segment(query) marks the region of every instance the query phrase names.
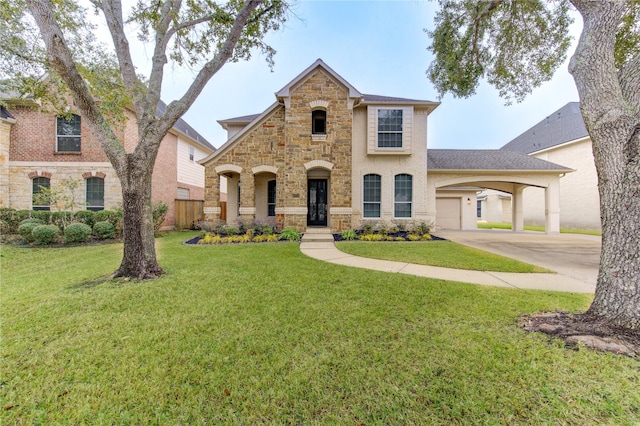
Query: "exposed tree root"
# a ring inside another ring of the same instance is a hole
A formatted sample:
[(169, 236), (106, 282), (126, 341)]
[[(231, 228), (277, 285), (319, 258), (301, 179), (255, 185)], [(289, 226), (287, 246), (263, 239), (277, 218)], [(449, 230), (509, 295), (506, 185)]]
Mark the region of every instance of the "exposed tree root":
[(159, 277), (165, 273), (160, 267), (155, 268), (151, 269), (133, 270), (126, 269), (121, 267), (111, 276), (114, 278), (124, 278), (142, 280), (150, 279), (154, 279)]
[(539, 332), (563, 339), (568, 346), (573, 347), (580, 344), (595, 350), (606, 351), (633, 357), (640, 356), (640, 333), (630, 330), (610, 325), (602, 319), (582, 314), (571, 314), (564, 312), (545, 312), (520, 316), (520, 326), (525, 330), (531, 332)]

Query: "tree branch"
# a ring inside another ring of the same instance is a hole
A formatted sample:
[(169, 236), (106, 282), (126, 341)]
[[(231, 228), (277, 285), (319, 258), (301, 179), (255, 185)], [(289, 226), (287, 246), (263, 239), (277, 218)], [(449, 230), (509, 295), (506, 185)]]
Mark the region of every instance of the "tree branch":
[(39, 28), (46, 47), (48, 64), (58, 73), (69, 89), (79, 110), (87, 120), (92, 133), (97, 137), (107, 156), (117, 171), (123, 171), (126, 166), (125, 162), (126, 154), (123, 146), (118, 140), (98, 109), (92, 94), (87, 84), (78, 71), (69, 49), (65, 42), (63, 33), (56, 21), (54, 13), (48, 0), (27, 0), (27, 5)]
[[(102, 9), (113, 41), (119, 64), (121, 73), (125, 86), (131, 88), (140, 88), (141, 83), (136, 74), (130, 51), (129, 43), (124, 31), (124, 25), (121, 0), (105, 0), (103, 1), (93, 0), (94, 4)], [(144, 94), (139, 90), (133, 89), (133, 103), (136, 114), (139, 118), (142, 114), (141, 103)]]
[(214, 57), (210, 61), (205, 64), (181, 99), (172, 102), (168, 105), (162, 125), (163, 127), (158, 131), (168, 131), (178, 118), (182, 116), (190, 107), (202, 91), (207, 83), (222, 67), (232, 56), (235, 48), (243, 33), (245, 27), (249, 21), (252, 13), (263, 1), (261, 0), (246, 0), (243, 7), (236, 16), (234, 23), (225, 41)]

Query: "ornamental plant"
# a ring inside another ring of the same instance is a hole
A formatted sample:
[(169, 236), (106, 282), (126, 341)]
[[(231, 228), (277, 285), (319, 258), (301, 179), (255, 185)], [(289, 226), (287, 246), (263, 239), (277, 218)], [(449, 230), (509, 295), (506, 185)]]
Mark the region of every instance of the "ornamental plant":
[(65, 243), (85, 242), (89, 241), (91, 237), (92, 232), (92, 228), (85, 224), (81, 223), (72, 223), (66, 227), (64, 231), (65, 239)]
[(57, 241), (60, 235), (60, 231), (58, 227), (54, 225), (39, 225), (32, 229), (32, 234), (33, 240), (36, 244), (43, 245), (48, 245), (52, 243)]

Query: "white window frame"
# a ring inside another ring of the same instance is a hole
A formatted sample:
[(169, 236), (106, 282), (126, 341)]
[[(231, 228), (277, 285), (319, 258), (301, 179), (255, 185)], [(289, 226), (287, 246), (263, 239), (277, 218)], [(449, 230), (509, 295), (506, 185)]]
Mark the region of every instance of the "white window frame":
[[(79, 123), (80, 129), (78, 135), (70, 135), (60, 134), (58, 128), (59, 119), (66, 120), (66, 118), (61, 116), (56, 116), (56, 153), (65, 153), (78, 154), (82, 152), (82, 121), (80, 116), (76, 114), (72, 114), (74, 119), (77, 117)], [(79, 149), (71, 151), (67, 150), (60, 150), (60, 138), (68, 138), (70, 137), (75, 137), (79, 138)]]
[[(412, 155), (414, 117), (414, 110), (413, 106), (401, 105), (369, 105), (367, 108), (367, 155)], [(387, 111), (390, 110), (397, 110), (402, 111), (402, 147), (379, 147), (379, 133), (378, 129), (379, 123), (379, 115), (381, 111)]]
[[(362, 206), (363, 210), (362, 211), (362, 215), (363, 219), (381, 218), (382, 214), (382, 176), (376, 173), (368, 173), (362, 176), (362, 202), (363, 200)], [(365, 198), (365, 178), (368, 176), (377, 176), (379, 179), (379, 193), (378, 195), (379, 201), (367, 201)], [(365, 213), (366, 210), (365, 207), (366, 204), (378, 204), (379, 208), (379, 212), (378, 216), (366, 216)]]
[[(394, 218), (399, 219), (412, 219), (414, 210), (413, 208), (414, 188), (413, 182), (414, 180), (414, 176), (407, 173), (400, 173), (395, 175), (394, 176)], [(400, 176), (409, 176), (411, 179), (411, 184), (410, 201), (398, 201), (396, 192), (397, 178)], [(396, 216), (396, 206), (399, 204), (408, 204), (410, 212), (409, 216)]]

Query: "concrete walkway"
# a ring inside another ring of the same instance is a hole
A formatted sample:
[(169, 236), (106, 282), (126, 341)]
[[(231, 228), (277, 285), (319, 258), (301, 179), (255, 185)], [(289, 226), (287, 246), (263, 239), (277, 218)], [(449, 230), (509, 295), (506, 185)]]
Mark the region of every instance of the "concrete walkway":
[(334, 243), (333, 237), (328, 228), (308, 228), (302, 239), (300, 247), (302, 253), (313, 258), (331, 263), (386, 272), (399, 273), (438, 279), (483, 285), (514, 288), (519, 289), (533, 289), (582, 293), (593, 293), (595, 289), (595, 282), (562, 274), (488, 272), (454, 269), (383, 260), (359, 257), (345, 253), (337, 249)]

